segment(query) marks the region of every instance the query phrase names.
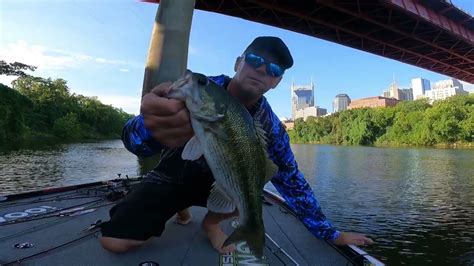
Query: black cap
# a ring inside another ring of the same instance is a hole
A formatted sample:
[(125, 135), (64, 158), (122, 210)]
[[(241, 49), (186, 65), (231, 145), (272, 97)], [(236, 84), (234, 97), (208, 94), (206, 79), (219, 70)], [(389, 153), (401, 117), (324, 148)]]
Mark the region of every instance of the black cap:
[(293, 59), (288, 48), (285, 44), (280, 38), (271, 36), (263, 36), (255, 38), (252, 42), (243, 53), (254, 52), (258, 53), (260, 51), (269, 53), (275, 57), (280, 65), (286, 69), (290, 68), (293, 64)]

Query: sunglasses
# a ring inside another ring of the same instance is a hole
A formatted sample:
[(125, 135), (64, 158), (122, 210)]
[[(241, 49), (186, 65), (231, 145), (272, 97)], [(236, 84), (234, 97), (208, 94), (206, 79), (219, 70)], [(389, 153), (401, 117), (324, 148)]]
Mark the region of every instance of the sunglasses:
[(252, 53), (247, 53), (244, 58), (245, 62), (251, 66), (255, 69), (256, 69), (263, 65), (264, 63), (266, 66), (266, 71), (269, 75), (274, 77), (278, 77), (282, 76), (285, 70), (285, 69), (277, 64), (273, 63), (269, 63), (265, 61), (262, 57)]

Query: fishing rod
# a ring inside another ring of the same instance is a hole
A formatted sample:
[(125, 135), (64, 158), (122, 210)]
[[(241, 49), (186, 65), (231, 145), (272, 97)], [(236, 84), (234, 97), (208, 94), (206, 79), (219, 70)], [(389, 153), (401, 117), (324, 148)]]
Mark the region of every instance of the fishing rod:
[[(0, 226), (6, 225), (10, 225), (56, 217), (66, 217), (64, 218), (51, 221), (8, 235), (0, 237), (0, 240), (3, 240), (30, 232), (60, 223), (69, 221), (72, 217), (85, 214), (110, 205), (115, 203), (115, 201), (124, 196), (129, 190), (129, 184), (125, 184), (121, 181), (121, 186), (112, 186), (108, 185), (106, 186), (107, 190), (103, 190), (104, 186), (101, 186), (94, 189), (88, 189), (89, 191), (98, 191), (103, 193), (92, 196), (83, 198), (87, 198), (102, 197), (97, 200), (89, 201), (64, 208), (57, 209), (30, 217), (9, 221), (4, 223), (0, 223)], [(69, 197), (65, 198), (60, 195), (48, 198), (51, 200), (57, 201), (59, 199), (64, 199), (81, 198), (79, 197)], [(113, 202), (108, 202), (104, 204), (99, 204), (106, 200), (110, 200)], [(77, 190), (72, 193), (81, 193), (84, 191)], [(89, 206), (89, 208), (85, 210), (85, 206)], [(125, 181), (129, 181), (128, 177)], [(67, 194), (71, 196), (71, 193)]]
[[(101, 199), (90, 201), (83, 203), (71, 206), (66, 208), (62, 208), (56, 209), (52, 211), (46, 212), (29, 217), (26, 217), (13, 220), (7, 221), (0, 223), (0, 226), (4, 226), (9, 225), (21, 223), (43, 219), (59, 216), (62, 214), (67, 214), (68, 209), (69, 210), (74, 210), (74, 209), (88, 204), (92, 204), (98, 202), (103, 201), (102, 197)], [(112, 204), (113, 202), (112, 203), (108, 203), (108, 204)]]
[[(27, 222), (37, 220), (63, 215), (68, 212), (78, 207), (99, 202), (100, 202), (106, 199), (112, 201), (112, 202), (99, 206), (106, 206), (112, 204), (117, 200), (123, 197), (128, 191), (128, 190), (117, 191), (113, 190), (112, 191), (104, 195), (99, 199), (71, 206), (64, 208), (55, 209), (51, 211), (47, 211), (43, 213), (28, 217), (25, 217), (18, 219), (8, 221), (4, 221), (0, 222), (0, 226), (2, 226), (14, 224)], [(86, 198), (91, 198), (90, 196)]]
[(128, 187), (128, 182), (134, 182), (142, 180), (144, 176), (138, 176), (130, 178), (126, 173), (125, 177), (127, 178), (122, 178), (122, 173), (117, 173), (118, 178), (106, 180), (80, 184), (68, 186), (48, 188), (40, 190), (20, 193), (9, 195), (5, 195), (0, 198), (0, 202), (6, 202), (39, 196), (48, 195), (56, 193), (63, 193), (73, 191), (69, 193), (74, 193), (82, 189), (86, 189), (91, 188), (97, 189), (103, 187), (117, 186), (117, 182), (118, 183)]
[[(102, 196), (104, 195), (96, 192), (101, 192), (106, 193), (119, 188), (128, 188), (131, 183), (135, 183), (142, 179), (142, 176), (130, 178), (127, 174), (125, 179), (121, 178), (121, 174), (117, 174), (119, 178), (110, 180), (96, 182), (50, 189), (35, 191), (12, 195), (4, 196), (6, 203), (0, 203), (0, 208), (7, 208), (43, 202), (51, 200), (59, 201), (60, 200), (77, 199), (83, 197), (85, 198), (90, 197)], [(40, 196), (49, 193), (60, 193), (64, 193), (60, 195), (51, 195), (28, 201), (7, 204), (12, 200), (17, 200), (22, 198), (31, 197), (36, 195)], [(91, 190), (96, 195), (69, 197), (78, 193), (85, 194), (91, 194)], [(74, 191), (65, 192), (72, 189)], [(120, 186), (116, 184), (120, 182)]]
[[(13, 234), (0, 237), (0, 240), (5, 240), (10, 238), (15, 237), (35, 231), (41, 229), (51, 226), (52, 226), (65, 222), (70, 221), (72, 216), (73, 217), (90, 213), (104, 207), (114, 204), (115, 203), (106, 203), (106, 204), (95, 206), (95, 208), (75, 210), (74, 209), (67, 213), (63, 213), (63, 214), (45, 217), (42, 218), (63, 217), (65, 218), (55, 220), (29, 228), (26, 229), (18, 232), (13, 233)], [(97, 222), (94, 224), (92, 225), (97, 225)], [(101, 222), (100, 219), (99, 222)], [(88, 229), (90, 229), (89, 226)]]
[(98, 197), (102, 197), (104, 195), (91, 195), (85, 196), (76, 196), (64, 197), (60, 197), (54, 198), (56, 197), (37, 199), (39, 200), (33, 200), (29, 202), (24, 202), (8, 205), (0, 205), (0, 208), (10, 208), (15, 207), (40, 203), (53, 201), (56, 202), (70, 200), (81, 199)]

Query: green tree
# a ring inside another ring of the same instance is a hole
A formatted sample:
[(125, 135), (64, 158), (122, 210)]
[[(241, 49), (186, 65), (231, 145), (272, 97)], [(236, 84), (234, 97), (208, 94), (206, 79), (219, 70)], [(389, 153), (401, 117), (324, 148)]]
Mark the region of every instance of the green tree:
[[(132, 116), (119, 109), (103, 104), (95, 97), (86, 97), (81, 95), (71, 94), (66, 81), (62, 79), (46, 79), (38, 77), (25, 76), (17, 78), (13, 83), (14, 92), (29, 101), (30, 105), (24, 115), (24, 127), (28, 129), (35, 135), (41, 136), (46, 135), (53, 135), (64, 139), (101, 138), (119, 137), (124, 123)], [(7, 110), (13, 110), (14, 107), (10, 106)]]
[(70, 112), (73, 102), (70, 101), (70, 95), (66, 80), (60, 79), (55, 80), (29, 76), (25, 77), (20, 77), (13, 82), (13, 88), (30, 99), (34, 104), (31, 114), (27, 117), (28, 123), (33, 130), (41, 130), (47, 128), (52, 128), (54, 121)]
[(53, 128), (53, 132), (56, 136), (61, 138), (63, 139), (72, 140), (80, 138), (82, 135), (82, 131), (81, 126), (76, 114), (74, 113), (69, 113), (65, 116), (57, 119), (54, 123)]
[(31, 108), (33, 104), (28, 98), (20, 94), (16, 91), (0, 83), (0, 143), (2, 142), (15, 140), (23, 138), (28, 132), (28, 128), (25, 122), (25, 117), (27, 113)]
[(21, 62), (8, 63), (3, 60), (0, 60), (0, 75), (17, 76), (23, 77), (30, 76), (23, 71), (27, 70), (33, 71), (38, 67), (20, 63)]
[(342, 111), (326, 117), (310, 117), (305, 121), (298, 119), (295, 123), (295, 128), (289, 133), (293, 143), (324, 143), (354, 145), (386, 144), (393, 145), (403, 144), (410, 145), (428, 145), (458, 143), (458, 142), (469, 143), (474, 140), (474, 95), (453, 96), (443, 101), (438, 101), (431, 105), (426, 99), (399, 103), (396, 107), (380, 108), (365, 108)]

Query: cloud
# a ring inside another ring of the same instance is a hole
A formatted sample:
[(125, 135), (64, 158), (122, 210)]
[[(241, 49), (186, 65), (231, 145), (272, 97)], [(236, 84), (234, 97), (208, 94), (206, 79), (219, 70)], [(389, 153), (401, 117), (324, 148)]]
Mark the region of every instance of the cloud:
[(100, 95), (95, 95), (102, 103), (106, 104), (111, 105), (114, 107), (123, 109), (124, 111), (128, 113), (137, 115), (139, 112), (141, 100), (140, 96), (128, 96), (112, 94), (101, 94), (103, 95), (98, 94)]
[(94, 60), (98, 63), (106, 63), (106, 59), (102, 58), (97, 58)]
[(70, 67), (74, 67), (77, 63), (75, 62), (74, 58), (63, 53), (57, 50), (49, 49), (43, 46), (34, 45), (30, 45), (24, 41), (18, 41), (15, 43), (10, 43), (5, 46), (2, 45), (0, 48), (0, 57), (4, 60), (8, 62), (13, 62), (18, 61), (27, 64), (36, 66), (42, 69), (52, 69), (56, 70)]
[(120, 67), (119, 71), (124, 72), (129, 72), (129, 69), (121, 68)]
[(79, 60), (90, 61), (94, 60), (95, 59), (91, 56), (83, 54), (78, 54), (77, 57)]
[(82, 67), (86, 64), (102, 64), (124, 66), (138, 66), (141, 64), (126, 61), (101, 57), (96, 57), (81, 53), (66, 51), (61, 49), (51, 48), (43, 46), (30, 44), (25, 41), (19, 40), (19, 41), (0, 46), (0, 57), (7, 62), (14, 62), (16, 61), (31, 65), (38, 66), (38, 71), (57, 70), (62, 70), (72, 68), (77, 68)]
[(112, 60), (104, 58), (95, 58), (95, 62), (102, 64), (108, 64), (121, 65), (125, 65), (128, 63), (122, 60)]

